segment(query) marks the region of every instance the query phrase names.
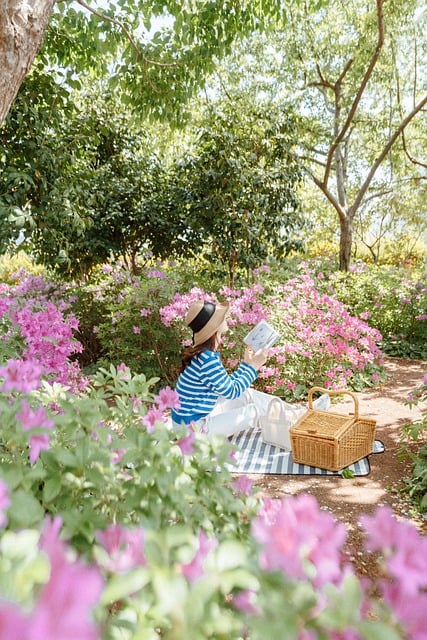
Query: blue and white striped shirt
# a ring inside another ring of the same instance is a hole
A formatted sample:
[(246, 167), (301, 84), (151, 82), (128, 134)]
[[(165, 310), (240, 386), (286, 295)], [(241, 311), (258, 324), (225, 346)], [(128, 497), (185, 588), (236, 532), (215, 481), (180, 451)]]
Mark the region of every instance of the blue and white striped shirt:
[(214, 407), (219, 396), (229, 399), (237, 398), (247, 389), (258, 376), (256, 369), (245, 362), (241, 362), (238, 368), (232, 374), (228, 374), (221, 361), (219, 352), (207, 350), (197, 356), (193, 357), (190, 363), (179, 376), (176, 388), (180, 401), (180, 409), (172, 411), (172, 418), (175, 423), (188, 423), (201, 419), (210, 413)]

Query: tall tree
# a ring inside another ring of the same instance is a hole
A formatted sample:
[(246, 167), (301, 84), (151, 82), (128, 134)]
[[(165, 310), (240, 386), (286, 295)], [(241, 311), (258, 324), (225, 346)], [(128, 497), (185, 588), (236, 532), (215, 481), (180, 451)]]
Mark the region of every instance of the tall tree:
[(102, 92), (102, 87), (95, 87), (71, 94), (53, 82), (50, 76), (33, 70), (26, 78), (0, 132), (0, 221), (0, 248), (7, 249), (14, 245), (19, 235), (23, 247), (40, 261), (65, 274), (83, 276), (95, 265), (113, 256), (121, 256), (133, 267), (138, 250), (150, 243), (153, 223), (157, 216), (157, 194), (164, 179), (162, 167), (147, 131), (125, 111), (115, 97)]
[(2, 0), (0, 8), (0, 124), (2, 123), (21, 84), (43, 42), (44, 46), (41, 54), (46, 63), (64, 69), (69, 82), (76, 82), (80, 73), (92, 70), (107, 75), (112, 86), (116, 86), (124, 100), (140, 110), (162, 116), (177, 117), (180, 107), (203, 81), (207, 73), (215, 68), (216, 59), (230, 52), (235, 39), (265, 22), (270, 15), (285, 15), (281, 0), (266, 0), (262, 3), (249, 0), (222, 0), (215, 2), (200, 0), (111, 0), (98, 4), (95, 0)]
[(238, 95), (221, 103), (217, 102), (206, 112), (193, 147), (177, 163), (177, 185), (176, 212), (186, 218), (187, 231), (181, 242), (189, 235), (194, 246), (194, 236), (201, 235), (198, 251), (213, 262), (218, 261), (227, 267), (229, 282), (232, 287), (238, 269), (249, 270), (261, 264), (270, 256), (281, 258), (294, 249), (301, 248), (301, 232), (303, 222), (296, 193), (301, 174), (292, 152), (296, 145), (295, 117), (291, 109), (282, 109), (269, 103), (256, 105), (250, 102), (248, 96)]
[[(371, 202), (381, 203), (380, 197), (396, 187), (397, 158), (400, 157), (400, 172), (406, 157), (406, 172), (411, 171), (414, 183), (425, 180), (425, 160), (416, 157), (417, 136), (412, 124), (424, 116), (427, 103), (427, 16), (422, 2), (417, 0), (396, 0), (389, 2), (382, 0), (355, 0), (350, 3), (332, 0), (320, 7), (314, 0), (300, 5), (289, 3), (287, 28), (268, 39), (262, 36), (261, 45), (247, 46), (235, 63), (240, 82), (247, 83), (249, 78), (255, 77), (259, 90), (273, 94), (278, 102), (291, 102), (301, 116), (299, 160), (306, 173), (333, 208), (338, 218), (340, 231), (339, 265), (345, 271), (350, 265), (355, 217)], [(264, 66), (260, 75), (260, 59)], [(245, 63), (250, 68), (244, 73)]]

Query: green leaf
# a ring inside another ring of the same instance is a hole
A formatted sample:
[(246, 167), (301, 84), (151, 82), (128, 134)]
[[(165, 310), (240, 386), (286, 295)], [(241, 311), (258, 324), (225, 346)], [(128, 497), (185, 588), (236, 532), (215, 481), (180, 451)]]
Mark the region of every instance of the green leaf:
[(10, 526), (13, 528), (25, 528), (39, 523), (43, 519), (44, 512), (38, 500), (37, 500), (30, 494), (22, 490), (19, 490), (11, 495), (11, 503), (8, 514)]
[(346, 468), (342, 470), (341, 475), (344, 478), (354, 478), (355, 476), (355, 475), (354, 471)]
[(102, 594), (102, 603), (106, 605), (116, 602), (136, 593), (145, 587), (148, 583), (150, 579), (149, 572), (143, 568), (139, 568), (128, 572), (124, 575), (118, 574), (114, 574), (112, 578), (110, 578)]
[(0, 466), (0, 476), (6, 483), (11, 491), (21, 483), (23, 476), (23, 469), (18, 466), (13, 466), (9, 464)]
[(216, 554), (216, 568), (220, 571), (225, 571), (242, 566), (246, 560), (247, 554), (245, 546), (236, 541), (224, 541), (219, 547)]
[(363, 622), (358, 625), (358, 629), (362, 632), (362, 637), (366, 640), (402, 640), (402, 635), (395, 630), (388, 624), (381, 622), (374, 621), (370, 622)]
[(75, 455), (70, 451), (66, 449), (59, 449), (55, 451), (57, 460), (62, 464), (67, 467), (75, 468), (79, 466)]
[(60, 492), (62, 484), (60, 476), (55, 476), (57, 477), (49, 478), (45, 483), (43, 489), (43, 497), (45, 502), (48, 503), (56, 498)]

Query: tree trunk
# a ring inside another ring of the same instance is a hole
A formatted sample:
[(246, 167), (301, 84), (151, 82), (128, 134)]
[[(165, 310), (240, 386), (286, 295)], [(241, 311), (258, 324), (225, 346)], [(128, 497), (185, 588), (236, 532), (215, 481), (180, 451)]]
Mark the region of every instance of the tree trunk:
[(339, 259), (339, 267), (341, 271), (348, 271), (350, 266), (351, 258), (351, 254), (353, 235), (352, 219), (349, 218), (349, 216), (340, 216), (340, 236)]
[(32, 63), (42, 44), (50, 16), (56, 0), (0, 0), (0, 126), (6, 117), (12, 103)]

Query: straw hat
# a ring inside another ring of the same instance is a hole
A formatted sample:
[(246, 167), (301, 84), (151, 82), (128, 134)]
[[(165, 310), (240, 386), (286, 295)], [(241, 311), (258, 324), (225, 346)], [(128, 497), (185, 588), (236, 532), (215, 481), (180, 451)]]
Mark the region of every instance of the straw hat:
[(229, 308), (228, 303), (222, 304), (216, 304), (205, 301), (197, 301), (191, 305), (185, 317), (185, 322), (193, 332), (193, 345), (197, 346), (203, 343), (216, 333), (225, 318)]

